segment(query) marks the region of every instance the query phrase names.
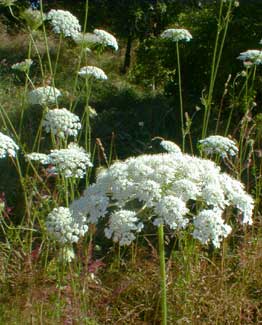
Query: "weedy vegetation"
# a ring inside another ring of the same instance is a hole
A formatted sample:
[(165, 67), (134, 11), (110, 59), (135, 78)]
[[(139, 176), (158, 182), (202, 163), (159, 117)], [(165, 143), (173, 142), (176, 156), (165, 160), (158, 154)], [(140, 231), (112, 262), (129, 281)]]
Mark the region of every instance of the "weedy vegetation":
[[(61, 7), (53, 9), (44, 1), (32, 1), (29, 9), (17, 1), (1, 0), (3, 17), (0, 27), (0, 93), (0, 324), (257, 324), (262, 323), (262, 237), (261, 225), (262, 167), (261, 141), (262, 137), (261, 90), (262, 41), (256, 24), (249, 34), (255, 47), (248, 49), (242, 41), (236, 56), (230, 45), (232, 31), (240, 16), (241, 2), (231, 0), (215, 1), (195, 10), (178, 5), (173, 19), (172, 5), (167, 0), (148, 7), (147, 3), (128, 8), (121, 18), (114, 6), (109, 10), (114, 32), (122, 24), (119, 38), (89, 21), (94, 5), (84, 0), (80, 17)], [(156, 19), (148, 35), (142, 31), (146, 24)], [(204, 33), (207, 20), (210, 24), (210, 33)], [(125, 30), (123, 16), (129, 24)], [(100, 16), (107, 11), (105, 3)], [(128, 44), (124, 52), (125, 37)]]

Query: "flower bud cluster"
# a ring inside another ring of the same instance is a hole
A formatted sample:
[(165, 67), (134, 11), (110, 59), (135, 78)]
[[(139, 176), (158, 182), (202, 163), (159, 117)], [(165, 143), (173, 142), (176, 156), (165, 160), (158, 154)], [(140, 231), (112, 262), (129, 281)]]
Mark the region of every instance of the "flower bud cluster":
[(49, 110), (46, 114), (44, 118), (43, 125), (44, 128), (47, 133), (52, 133), (57, 136), (61, 138), (65, 138), (67, 136), (71, 136), (76, 137), (78, 133), (78, 132), (81, 128), (81, 125), (80, 120), (78, 116), (72, 113), (65, 108), (61, 108), (63, 109), (57, 109)]

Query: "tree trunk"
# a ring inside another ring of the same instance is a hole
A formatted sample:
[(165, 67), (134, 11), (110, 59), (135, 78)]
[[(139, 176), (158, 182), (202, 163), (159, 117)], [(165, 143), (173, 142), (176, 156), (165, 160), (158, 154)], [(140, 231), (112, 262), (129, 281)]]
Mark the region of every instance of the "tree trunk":
[(131, 34), (129, 34), (127, 41), (125, 56), (124, 62), (123, 66), (121, 70), (122, 73), (125, 74), (130, 66), (131, 62), (131, 54), (132, 44), (133, 38)]

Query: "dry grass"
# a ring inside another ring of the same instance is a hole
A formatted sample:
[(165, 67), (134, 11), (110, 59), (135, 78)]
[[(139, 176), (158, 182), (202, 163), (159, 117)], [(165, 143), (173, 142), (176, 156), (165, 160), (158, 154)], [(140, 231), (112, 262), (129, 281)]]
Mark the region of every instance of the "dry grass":
[[(15, 324), (20, 320), (24, 320), (23, 324), (137, 324), (160, 324), (159, 287), (159, 279), (158, 258), (152, 247), (139, 248), (135, 262), (131, 262), (128, 258), (122, 259), (120, 269), (116, 268), (112, 260), (101, 266), (93, 278), (86, 269), (78, 270), (72, 265), (64, 279), (58, 284), (54, 265), (50, 265), (47, 271), (40, 268), (36, 264), (29, 270), (26, 266), (26, 259), (19, 259), (17, 272), (13, 269), (14, 259), (10, 261), (1, 297), (2, 321), (9, 324)], [(232, 250), (226, 243), (221, 254), (210, 254), (202, 251), (197, 247), (192, 259), (183, 260), (182, 255), (176, 254), (168, 261), (168, 286), (169, 324), (262, 324), (262, 304), (261, 300), (262, 292), (262, 237), (255, 239), (248, 232), (239, 247)], [(186, 274), (188, 268), (190, 272)]]

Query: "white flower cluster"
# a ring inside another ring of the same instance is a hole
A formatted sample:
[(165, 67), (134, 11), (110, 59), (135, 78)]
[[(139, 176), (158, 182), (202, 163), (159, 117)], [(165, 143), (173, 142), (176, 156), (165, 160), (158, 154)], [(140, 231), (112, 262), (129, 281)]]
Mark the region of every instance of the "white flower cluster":
[(51, 154), (50, 152), (49, 157), (51, 164), (55, 165), (49, 169), (49, 172), (54, 174), (58, 173), (62, 174), (67, 178), (72, 177), (79, 178), (83, 178), (86, 173), (86, 169), (94, 165), (91, 163), (89, 154), (85, 152), (85, 150), (74, 143), (70, 143), (67, 149), (51, 150)]
[(116, 52), (118, 49), (118, 44), (116, 38), (111, 34), (106, 31), (99, 29), (95, 29), (93, 33), (97, 36), (98, 40), (98, 43), (102, 44), (104, 46), (112, 47)]
[[(218, 247), (221, 240), (229, 234), (231, 228), (222, 221), (222, 213), (226, 207), (233, 206), (240, 210), (243, 216), (243, 223), (252, 224), (253, 199), (244, 191), (243, 186), (240, 182), (221, 172), (219, 167), (212, 161), (191, 156), (178, 152), (175, 144), (176, 151), (163, 154), (143, 155), (134, 158), (132, 157), (122, 162), (116, 162), (107, 169), (102, 171), (98, 174), (96, 183), (87, 188), (82, 197), (71, 204), (70, 208), (74, 215), (89, 216), (88, 222), (97, 223), (100, 218), (104, 218), (109, 214), (109, 223), (105, 230), (106, 236), (118, 241), (122, 244), (128, 244), (134, 239), (135, 233), (142, 229), (145, 216), (151, 215), (154, 225), (166, 224), (173, 229), (183, 229), (192, 221), (195, 228), (193, 235), (204, 243), (212, 241), (214, 245)], [(190, 208), (194, 206), (202, 207), (192, 219), (192, 212), (189, 217)]]
[(15, 157), (16, 156), (16, 152), (19, 148), (15, 142), (8, 136), (7, 136), (0, 132), (0, 159), (7, 157), (7, 156), (11, 157)]
[(44, 165), (52, 164), (51, 163), (51, 161), (48, 155), (42, 153), (32, 152), (34, 153), (27, 154), (26, 153), (25, 158), (30, 161), (35, 161), (39, 162)]
[(225, 158), (229, 156), (236, 156), (238, 153), (238, 149), (234, 141), (230, 140), (229, 138), (217, 135), (213, 136), (210, 136), (204, 139), (198, 141), (200, 149), (204, 151), (207, 154), (218, 154), (220, 157)]
[(61, 108), (63, 109), (57, 109), (49, 110), (45, 116), (44, 118), (43, 125), (44, 128), (47, 133), (52, 133), (57, 136), (61, 138), (65, 138), (67, 136), (72, 136), (76, 137), (78, 133), (78, 132), (81, 128), (81, 125), (79, 117), (71, 112), (65, 108)]
[(86, 223), (86, 218), (82, 217), (74, 218), (69, 208), (62, 207), (58, 207), (53, 209), (47, 216), (46, 225), (47, 231), (58, 241), (63, 244), (70, 243), (74, 243), (78, 242), (79, 238), (85, 235), (88, 230), (88, 227)]
[(62, 175), (67, 178), (71, 177), (78, 178), (83, 178), (85, 174), (88, 167), (92, 167), (93, 165), (90, 160), (90, 155), (81, 147), (74, 143), (70, 143), (66, 149), (59, 149), (51, 150), (51, 153), (47, 155), (40, 153), (35, 153), (27, 154), (26, 157), (29, 160), (37, 161), (45, 165), (52, 165), (48, 169), (49, 174), (56, 174), (58, 173)]
[(258, 65), (262, 64), (262, 51), (260, 50), (248, 50), (239, 54), (241, 55), (236, 58), (240, 60), (241, 60), (245, 63), (244, 64), (248, 62), (249, 63), (254, 65)]
[(25, 59), (24, 61), (14, 64), (13, 64), (11, 68), (14, 70), (17, 70), (23, 72), (28, 72), (30, 68), (33, 63), (34, 62), (30, 59)]
[(172, 153), (180, 154), (182, 153), (181, 150), (178, 145), (177, 146), (174, 142), (166, 140), (162, 140), (160, 143), (160, 144), (167, 152)]
[(59, 96), (61, 96), (61, 91), (56, 88), (51, 86), (47, 86), (45, 87), (39, 87), (29, 92), (28, 97), (28, 102), (32, 105), (45, 105), (57, 103), (56, 102)]
[(108, 78), (104, 71), (101, 69), (97, 67), (93, 66), (83, 66), (78, 73), (79, 76), (84, 77), (92, 77), (98, 80), (107, 80)]
[(115, 37), (111, 34), (103, 30), (99, 29), (95, 29), (93, 33), (81, 33), (75, 34), (74, 39), (76, 43), (76, 44), (83, 45), (86, 47), (99, 44), (103, 46), (104, 47), (110, 47), (117, 51), (119, 47), (118, 48), (118, 43)]
[(224, 212), (220, 209), (214, 209), (212, 210), (203, 210), (195, 217), (194, 222), (194, 226), (195, 228), (193, 232), (193, 237), (199, 240), (204, 244), (207, 244), (210, 239), (215, 247), (220, 247), (221, 238), (225, 238), (231, 233), (232, 229), (229, 225), (225, 224), (222, 218), (222, 213)]
[(175, 42), (184, 41), (189, 42), (192, 38), (192, 36), (188, 30), (184, 29), (167, 29), (161, 34), (161, 38), (166, 39), (168, 39)]
[(126, 210), (119, 210), (112, 214), (109, 219), (109, 223), (107, 228), (105, 228), (105, 236), (109, 239), (113, 237), (113, 242), (119, 242), (120, 245), (129, 245), (135, 238), (134, 232), (140, 232), (143, 227), (143, 223), (139, 222), (139, 220), (136, 216), (136, 214), (134, 211)]
[(91, 33), (79, 33), (74, 35), (74, 40), (76, 44), (80, 45), (84, 45), (84, 47), (87, 47), (93, 44), (99, 43), (99, 39), (98, 38), (95, 34)]
[(53, 28), (53, 32), (58, 34), (62, 34), (66, 37), (70, 37), (74, 38), (80, 31), (81, 33), (81, 27), (77, 18), (68, 11), (60, 10), (56, 10), (52, 9), (47, 15), (46, 19), (49, 20)]

